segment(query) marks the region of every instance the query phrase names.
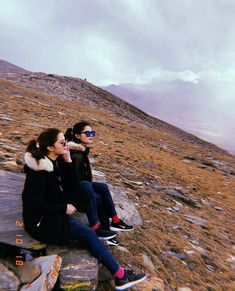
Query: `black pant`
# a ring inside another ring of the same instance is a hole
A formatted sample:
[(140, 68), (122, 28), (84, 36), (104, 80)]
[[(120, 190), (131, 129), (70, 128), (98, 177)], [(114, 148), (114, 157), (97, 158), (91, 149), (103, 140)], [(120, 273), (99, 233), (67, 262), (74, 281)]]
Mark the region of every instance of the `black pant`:
[(109, 219), (116, 215), (117, 215), (111, 194), (107, 185), (108, 184), (96, 182), (81, 181), (79, 185), (78, 194), (78, 201), (77, 205), (82, 207), (85, 211), (87, 215), (90, 226), (93, 226), (99, 222), (102, 228), (109, 229), (110, 224)]

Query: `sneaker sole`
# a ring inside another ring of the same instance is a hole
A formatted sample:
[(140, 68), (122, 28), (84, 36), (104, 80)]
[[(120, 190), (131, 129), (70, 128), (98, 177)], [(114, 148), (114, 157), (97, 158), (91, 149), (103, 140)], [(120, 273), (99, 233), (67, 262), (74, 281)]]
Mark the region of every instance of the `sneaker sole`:
[(115, 289), (118, 290), (124, 290), (133, 286), (144, 281), (145, 280), (147, 276), (144, 276), (144, 277), (138, 280), (129, 282), (121, 286), (115, 286)]
[(134, 230), (134, 228), (130, 229), (114, 228), (116, 227), (110, 226), (110, 230), (113, 231), (117, 232), (121, 231), (126, 232)]
[(108, 240), (115, 237), (117, 235), (115, 234), (107, 237), (97, 237), (101, 240)]

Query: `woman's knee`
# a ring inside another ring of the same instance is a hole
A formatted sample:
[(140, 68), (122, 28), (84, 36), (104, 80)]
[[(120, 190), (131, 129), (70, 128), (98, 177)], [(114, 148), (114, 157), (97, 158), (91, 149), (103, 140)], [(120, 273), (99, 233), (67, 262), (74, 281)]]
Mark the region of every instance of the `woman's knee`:
[(80, 191), (86, 195), (90, 196), (94, 196), (95, 195), (94, 191), (90, 182), (86, 181), (82, 181), (81, 183), (80, 181), (79, 190)]
[(95, 187), (92, 188), (96, 189), (97, 187), (98, 192), (103, 194), (106, 193), (106, 194), (109, 193), (109, 189), (107, 184), (106, 183), (102, 183), (98, 182), (99, 183), (96, 183)]

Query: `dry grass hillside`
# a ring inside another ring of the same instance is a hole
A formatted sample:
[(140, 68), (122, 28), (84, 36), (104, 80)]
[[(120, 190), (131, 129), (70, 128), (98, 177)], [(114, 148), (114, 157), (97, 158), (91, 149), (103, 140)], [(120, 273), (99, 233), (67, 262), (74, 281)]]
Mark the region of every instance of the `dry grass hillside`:
[[(63, 130), (81, 119), (90, 120), (97, 134), (91, 154), (95, 161), (94, 168), (105, 173), (109, 183), (119, 186), (128, 193), (129, 198), (136, 204), (144, 222), (142, 226), (136, 228), (134, 232), (120, 236), (121, 244), (132, 253), (130, 254), (111, 249), (123, 265), (131, 265), (138, 269), (143, 269), (154, 277), (160, 277), (164, 282), (166, 290), (176, 290), (181, 286), (187, 286), (194, 290), (208, 290), (212, 291), (235, 290), (235, 249), (234, 232), (235, 158), (215, 146), (149, 116), (100, 89), (83, 80), (63, 77), (68, 83), (73, 80), (69, 87), (52, 76), (41, 74), (41, 80), (34, 77), (29, 81), (29, 75), (25, 74), (20, 77), (8, 76), (12, 81), (0, 80), (0, 121), (1, 125), (0, 136), (0, 168), (18, 171), (22, 169), (23, 155), (27, 142), (38, 135), (43, 127), (57, 127)], [(55, 81), (46, 86), (48, 78)], [(70, 92), (74, 85), (74, 95)]]

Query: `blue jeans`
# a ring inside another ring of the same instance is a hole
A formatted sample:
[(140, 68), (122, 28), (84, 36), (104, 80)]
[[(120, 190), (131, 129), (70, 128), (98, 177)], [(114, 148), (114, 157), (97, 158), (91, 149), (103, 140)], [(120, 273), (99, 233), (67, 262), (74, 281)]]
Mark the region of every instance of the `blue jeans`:
[(101, 227), (109, 230), (110, 222), (109, 224), (109, 219), (116, 215), (117, 215), (111, 194), (107, 185), (108, 184), (96, 182), (81, 181), (79, 185), (78, 194), (77, 196), (78, 200), (78, 208), (80, 203), (86, 212), (90, 226), (100, 223)]
[(73, 240), (77, 240), (80, 241), (86, 245), (93, 256), (99, 261), (114, 275), (118, 270), (120, 266), (119, 265), (115, 259), (109, 251), (99, 239), (96, 234), (95, 231), (90, 228), (82, 224), (77, 218), (69, 216), (69, 220), (70, 234), (69, 238)]

